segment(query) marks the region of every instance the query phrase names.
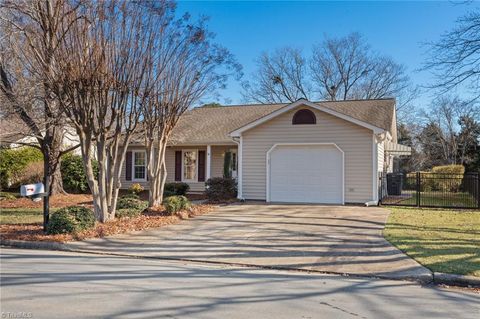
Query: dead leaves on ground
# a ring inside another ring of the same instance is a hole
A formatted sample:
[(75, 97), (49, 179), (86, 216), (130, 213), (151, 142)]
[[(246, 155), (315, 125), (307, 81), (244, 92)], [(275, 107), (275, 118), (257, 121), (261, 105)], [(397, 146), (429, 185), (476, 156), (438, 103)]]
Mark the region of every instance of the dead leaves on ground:
[(97, 223), (93, 229), (74, 234), (48, 235), (43, 232), (41, 224), (10, 224), (0, 225), (0, 240), (46, 241), (63, 242), (108, 236), (118, 234), (126, 233), (143, 230), (151, 228), (156, 228), (180, 222), (182, 220), (187, 219), (205, 214), (212, 210), (214, 206), (208, 205), (195, 205), (187, 211), (183, 211), (173, 215), (169, 215), (161, 208), (154, 210), (150, 210), (135, 218), (125, 218), (117, 219), (104, 223)]

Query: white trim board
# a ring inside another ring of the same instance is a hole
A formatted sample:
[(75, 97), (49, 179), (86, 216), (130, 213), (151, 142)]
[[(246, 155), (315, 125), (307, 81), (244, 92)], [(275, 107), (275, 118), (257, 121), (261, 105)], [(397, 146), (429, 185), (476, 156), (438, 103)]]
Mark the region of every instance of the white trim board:
[(354, 118), (350, 116), (335, 111), (325, 107), (321, 105), (316, 104), (304, 99), (301, 99), (277, 110), (246, 125), (231, 132), (229, 135), (233, 137), (240, 137), (242, 133), (274, 118), (299, 106), (307, 106), (353, 123), (371, 130), (376, 134), (384, 133), (386, 130)]
[(346, 204), (345, 203), (345, 153), (337, 144), (333, 143), (276, 143), (267, 151), (266, 156), (266, 202), (270, 202), (270, 155), (274, 149), (280, 146), (333, 146), (338, 149), (341, 153), (342, 157), (342, 205)]

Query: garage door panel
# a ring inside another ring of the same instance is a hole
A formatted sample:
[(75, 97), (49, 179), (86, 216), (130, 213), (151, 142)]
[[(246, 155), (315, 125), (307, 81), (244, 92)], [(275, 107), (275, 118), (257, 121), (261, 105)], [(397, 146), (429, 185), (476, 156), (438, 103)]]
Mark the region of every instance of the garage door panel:
[(332, 145), (312, 145), (298, 146), (287, 145), (283, 146), (277, 146), (270, 154), (270, 201), (279, 202), (331, 203), (335, 203), (339, 204), (343, 202), (343, 159), (341, 151)]

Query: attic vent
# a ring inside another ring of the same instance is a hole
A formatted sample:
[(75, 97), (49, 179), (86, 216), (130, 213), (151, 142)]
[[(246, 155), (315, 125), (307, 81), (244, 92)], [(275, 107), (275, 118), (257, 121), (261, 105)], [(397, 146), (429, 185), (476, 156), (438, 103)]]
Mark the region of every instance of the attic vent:
[(301, 109), (295, 113), (293, 117), (292, 122), (293, 125), (306, 124), (316, 124), (316, 119), (315, 115), (311, 110), (305, 109)]

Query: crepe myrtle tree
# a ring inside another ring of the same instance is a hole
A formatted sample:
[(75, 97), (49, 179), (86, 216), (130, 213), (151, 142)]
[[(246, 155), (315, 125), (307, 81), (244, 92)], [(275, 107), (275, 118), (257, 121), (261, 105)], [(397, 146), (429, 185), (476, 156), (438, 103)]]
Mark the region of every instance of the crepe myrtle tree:
[(0, 3), (0, 31), (2, 35), (0, 39), (0, 101), (2, 116), (13, 120), (19, 120), (23, 123), (18, 132), (34, 138), (34, 142), (24, 144), (41, 149), (44, 159), (44, 181), (51, 195), (64, 193), (60, 167), (61, 156), (74, 148), (64, 148), (63, 142), (66, 131), (65, 118), (57, 99), (52, 92), (51, 80), (55, 68), (54, 53), (58, 47), (58, 37), (61, 37), (61, 25), (71, 18), (72, 13), (79, 7), (72, 6), (66, 11), (66, 0), (17, 0), (13, 1), (5, 0)]
[[(62, 24), (62, 31), (65, 35), (59, 41), (59, 49), (55, 52), (56, 64), (55, 75), (50, 79), (54, 84), (54, 91), (66, 116), (75, 128), (80, 140), (80, 147), (88, 183), (93, 196), (94, 212), (97, 219), (102, 222), (114, 219), (120, 183), (120, 176), (127, 148), (138, 125), (142, 104), (146, 99), (146, 91), (151, 58), (149, 55), (154, 37), (153, 28), (154, 15), (163, 14), (159, 11), (152, 11), (140, 2), (118, 1), (83, 2), (68, 23)], [(98, 177), (94, 176), (94, 159), (98, 160)]]
[(149, 74), (149, 87), (146, 102), (142, 104), (142, 130), (146, 151), (147, 169), (149, 188), (149, 206), (153, 207), (161, 204), (163, 200), (163, 192), (167, 174), (165, 160), (166, 147), (173, 130), (184, 113), (204, 96), (224, 86), (227, 78), (232, 75), (241, 77), (241, 68), (229, 51), (222, 47), (212, 43), (213, 35), (207, 30), (204, 19), (194, 23), (187, 14), (178, 20), (174, 20), (174, 6), (170, 6), (165, 15), (160, 17), (164, 23), (155, 23), (161, 27), (156, 29), (156, 34), (151, 63), (152, 67)]

